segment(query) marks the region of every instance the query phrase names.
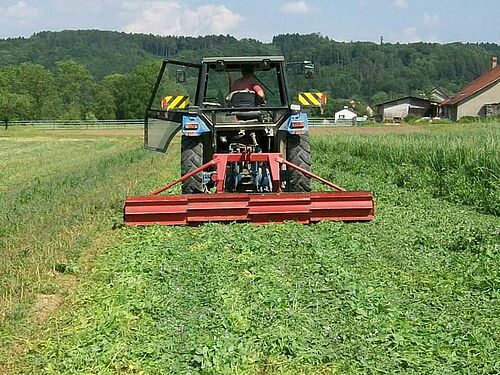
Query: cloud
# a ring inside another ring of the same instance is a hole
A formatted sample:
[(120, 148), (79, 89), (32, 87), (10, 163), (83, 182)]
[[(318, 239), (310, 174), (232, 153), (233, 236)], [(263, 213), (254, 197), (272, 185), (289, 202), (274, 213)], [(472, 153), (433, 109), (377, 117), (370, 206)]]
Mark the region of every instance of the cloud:
[(284, 13), (293, 14), (306, 14), (311, 13), (312, 9), (304, 0), (300, 0), (300, 1), (286, 3), (279, 7), (280, 11)]
[(4, 21), (13, 23), (17, 23), (23, 25), (34, 19), (38, 17), (39, 13), (38, 9), (34, 6), (30, 6), (24, 1), (17, 1), (16, 3), (10, 6), (6, 7), (0, 7), (0, 16)]
[(403, 34), (403, 42), (411, 43), (418, 42), (422, 41), (422, 39), (418, 34), (417, 28), (415, 26), (411, 26), (404, 29)]
[(426, 12), (424, 15), (423, 22), (425, 26), (429, 29), (437, 29), (441, 27), (441, 20), (438, 14), (430, 14)]
[(206, 34), (224, 34), (234, 30), (243, 22), (244, 18), (239, 14), (232, 11), (223, 5), (207, 4), (194, 8), (190, 8), (182, 4), (177, 0), (159, 0), (146, 2), (132, 1), (122, 1), (121, 5), (122, 13), (130, 20), (124, 28), (125, 32), (142, 33), (148, 33), (162, 35), (189, 35), (196, 36)]
[(399, 9), (406, 9), (408, 7), (408, 3), (407, 0), (394, 0), (393, 2), (393, 6)]

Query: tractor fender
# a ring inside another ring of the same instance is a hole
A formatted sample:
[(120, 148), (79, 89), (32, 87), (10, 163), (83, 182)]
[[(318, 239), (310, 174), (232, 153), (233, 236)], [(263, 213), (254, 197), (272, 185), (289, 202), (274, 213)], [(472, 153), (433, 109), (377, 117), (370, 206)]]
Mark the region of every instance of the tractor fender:
[(282, 125), (279, 130), (287, 131), (289, 133), (293, 135), (304, 134), (308, 133), (308, 117), (306, 113), (298, 113), (296, 114), (292, 114)]
[(205, 133), (210, 132), (210, 128), (207, 125), (199, 116), (195, 115), (184, 115), (182, 118), (182, 134), (190, 137), (199, 136)]

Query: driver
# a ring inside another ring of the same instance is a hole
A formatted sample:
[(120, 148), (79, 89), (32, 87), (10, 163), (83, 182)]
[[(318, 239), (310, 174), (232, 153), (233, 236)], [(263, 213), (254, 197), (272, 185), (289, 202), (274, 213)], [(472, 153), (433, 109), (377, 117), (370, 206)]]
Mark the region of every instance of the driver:
[(232, 81), (230, 73), (228, 71), (229, 85), (232, 94), (237, 91), (250, 90), (255, 92), (257, 96), (260, 103), (265, 103), (265, 95), (260, 83), (254, 75), (254, 71), (253, 66), (249, 65), (243, 65), (241, 69), (242, 77), (234, 81)]

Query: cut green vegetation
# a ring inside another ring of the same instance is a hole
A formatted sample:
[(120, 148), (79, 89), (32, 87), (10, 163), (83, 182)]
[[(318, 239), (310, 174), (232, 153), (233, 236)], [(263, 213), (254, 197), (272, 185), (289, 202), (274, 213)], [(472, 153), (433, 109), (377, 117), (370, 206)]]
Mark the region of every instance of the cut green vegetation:
[(1, 134), (0, 147), (0, 364), (6, 351), (11, 351), (16, 335), (29, 328), (31, 319), (44, 321), (48, 311), (60, 304), (62, 295), (67, 287), (71, 288), (77, 281), (78, 268), (85, 266), (80, 257), (97, 252), (100, 246), (106, 245), (115, 234), (111, 231), (113, 224), (121, 223), (120, 206), (125, 195), (143, 193), (150, 178), (151, 188), (168, 179), (162, 172), (169, 160), (142, 150), (140, 138), (124, 136), (96, 136), (69, 132), (63, 136), (55, 136), (50, 132), (10, 129)]
[[(350, 189), (373, 190), (377, 201), (376, 220), (363, 224), (323, 223), (306, 227), (293, 223), (266, 226), (209, 224), (196, 228), (176, 227), (120, 228), (115, 240), (100, 250), (90, 271), (82, 268), (77, 256), (73, 272), (81, 284), (65, 297), (62, 307), (23, 342), (23, 354), (11, 370), (23, 373), (226, 374), (313, 374), (404, 373), (413, 374), (500, 373), (500, 228), (498, 194), (500, 126), (492, 125), (450, 133), (434, 132), (405, 135), (332, 134), (312, 137), (313, 171)], [(162, 178), (153, 178), (146, 172), (144, 191), (177, 173), (177, 163), (170, 163), (168, 172), (156, 171)], [(107, 186), (114, 199), (103, 211), (117, 218), (121, 207), (116, 186)], [(165, 157), (176, 160), (178, 150), (173, 150)], [(121, 174), (129, 174), (132, 166), (122, 166)], [(157, 168), (166, 164), (151, 158)], [(16, 341), (5, 335), (3, 341)]]

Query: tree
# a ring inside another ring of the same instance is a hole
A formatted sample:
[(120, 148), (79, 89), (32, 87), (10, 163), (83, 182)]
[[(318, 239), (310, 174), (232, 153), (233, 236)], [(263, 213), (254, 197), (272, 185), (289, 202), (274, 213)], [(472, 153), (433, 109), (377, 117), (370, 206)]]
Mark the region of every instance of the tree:
[(10, 121), (17, 120), (34, 119), (35, 109), (34, 100), (31, 96), (24, 94), (18, 94), (0, 91), (0, 119)]
[(63, 113), (61, 117), (76, 119), (85, 119), (92, 110), (92, 104), (94, 100), (95, 90), (95, 83), (90, 73), (86, 67), (73, 60), (65, 60), (67, 61), (58, 62), (55, 74), (55, 81), (57, 89), (62, 101), (63, 109)]
[[(161, 65), (160, 61), (149, 61), (142, 64), (132, 73), (128, 75), (113, 75), (105, 78), (103, 84), (109, 87), (114, 96), (117, 110), (117, 118), (141, 118), (143, 117), (152, 93)], [(169, 79), (168, 75), (165, 74), (158, 90), (159, 95), (183, 95), (187, 92), (183, 87)], [(159, 105), (162, 98), (158, 97), (155, 102)]]
[(112, 93), (110, 89), (105, 84), (100, 84), (97, 88), (95, 97), (93, 105), (93, 111), (98, 119), (115, 119), (116, 117), (117, 108), (115, 102), (115, 98)]
[(57, 113), (60, 108), (60, 102), (57, 93), (54, 80), (52, 73), (41, 65), (29, 63), (23, 63), (15, 69), (15, 79), (12, 86), (12, 91), (16, 93), (28, 95), (33, 98), (35, 109), (34, 117), (38, 119), (49, 119), (57, 117)]
[(388, 101), (390, 98), (389, 94), (383, 91), (379, 91), (372, 96), (370, 102), (373, 105), (377, 105), (384, 102)]
[[(290, 96), (295, 99), (299, 91), (315, 90), (329, 93), (329, 99), (354, 98), (358, 101), (374, 104), (394, 97), (429, 91), (438, 85), (452, 95), (489, 68), (491, 55), (500, 55), (500, 45), (492, 43), (471, 44), (453, 43), (442, 45), (434, 43), (390, 44), (379, 45), (367, 42), (339, 42), (318, 34), (301, 35), (289, 34), (275, 36), (271, 44), (249, 39), (238, 40), (228, 35), (193, 37), (166, 37), (91, 30), (42, 32), (28, 38), (0, 39), (0, 88), (11, 94), (29, 95), (35, 103), (34, 111), (27, 114), (30, 118), (70, 117), (79, 118), (108, 117), (114, 110), (116, 118), (142, 117), (158, 71), (160, 58), (168, 57), (199, 63), (201, 56), (284, 55), (287, 61), (312, 60), (316, 66), (316, 77), (307, 81), (301, 72), (287, 69)], [(181, 87), (167, 78), (160, 88), (160, 95), (187, 93), (194, 91), (196, 76), (188, 75), (188, 84)], [(226, 92), (221, 84), (212, 85), (210, 96), (220, 95), (219, 91)], [(175, 71), (169, 70), (167, 76), (174, 77)], [(114, 106), (110, 103), (112, 94)]]

